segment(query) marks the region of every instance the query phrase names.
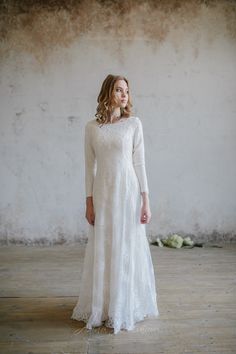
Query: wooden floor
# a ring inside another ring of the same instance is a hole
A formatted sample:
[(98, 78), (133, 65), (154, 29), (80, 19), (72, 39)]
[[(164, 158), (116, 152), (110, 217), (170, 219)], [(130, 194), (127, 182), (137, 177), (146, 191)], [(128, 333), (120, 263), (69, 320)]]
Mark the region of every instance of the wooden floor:
[(210, 247), (186, 249), (180, 249), (160, 248), (154, 245), (150, 245), (155, 272), (160, 315), (158, 319), (144, 320), (136, 324), (135, 330), (130, 332), (122, 331), (114, 336), (113, 329), (102, 327), (87, 330), (84, 323), (69, 319), (78, 297), (85, 245), (77, 244), (64, 246), (44, 247), (4, 246), (0, 248), (1, 267), (0, 272), (0, 304), (0, 353), (8, 354), (19, 353), (65, 353), (121, 353), (173, 353), (177, 354), (182, 353), (236, 353), (236, 244), (222, 244), (222, 248)]

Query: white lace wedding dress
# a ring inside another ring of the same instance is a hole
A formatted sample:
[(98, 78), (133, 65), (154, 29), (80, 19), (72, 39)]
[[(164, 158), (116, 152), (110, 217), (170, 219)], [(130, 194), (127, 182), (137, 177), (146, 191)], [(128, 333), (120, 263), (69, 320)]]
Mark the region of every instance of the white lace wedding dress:
[(89, 329), (103, 325), (114, 328), (114, 334), (118, 333), (121, 329), (130, 330), (134, 329), (135, 323), (146, 318), (151, 318), (159, 316), (157, 305), (157, 297), (153, 265), (146, 233), (145, 225), (140, 222), (142, 200), (141, 191), (149, 192), (145, 167), (145, 155), (142, 123), (139, 117), (123, 118), (116, 122), (101, 125), (94, 119), (87, 122), (85, 129), (85, 174), (86, 196), (93, 196), (93, 200), (95, 215), (95, 225), (88, 224), (88, 242), (86, 247), (79, 298), (70, 318), (87, 323), (85, 327)]

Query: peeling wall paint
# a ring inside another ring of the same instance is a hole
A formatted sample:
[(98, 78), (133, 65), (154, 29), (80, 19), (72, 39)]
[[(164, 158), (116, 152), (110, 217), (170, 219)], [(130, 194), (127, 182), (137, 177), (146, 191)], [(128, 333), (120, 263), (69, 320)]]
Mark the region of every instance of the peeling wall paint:
[[(30, 53), (37, 59), (39, 63), (43, 63), (53, 50), (59, 46), (67, 48), (74, 42), (78, 41), (85, 36), (95, 39), (114, 38), (114, 43), (127, 39), (131, 41), (138, 37), (150, 41), (155, 48), (173, 34), (172, 40), (174, 41), (176, 48), (181, 44), (183, 31), (188, 32), (196, 32), (196, 40), (203, 29), (209, 44), (216, 38), (218, 33), (223, 31), (225, 35), (233, 41), (236, 41), (236, 2), (223, 0), (219, 1), (173, 0), (166, 1), (154, 0), (144, 1), (130, 0), (122, 2), (117, 0), (113, 1), (91, 0), (75, 1), (36, 1), (2, 1), (0, 9), (1, 17), (1, 49), (0, 54), (1, 60), (6, 60), (12, 51), (22, 51)], [(122, 46), (117, 46), (118, 51), (122, 50)]]
[(235, 164), (236, 134), (235, 112), (236, 106), (236, 2), (223, 0), (215, 1), (94, 1), (0, 1), (0, 85), (1, 99), (0, 154), (1, 160), (0, 243), (47, 244), (84, 241), (86, 237), (84, 182), (83, 131), (85, 123), (94, 116), (98, 92), (102, 81), (108, 73), (118, 73), (126, 75), (130, 81), (135, 114), (142, 118), (146, 143), (146, 165), (151, 194), (152, 220), (147, 229), (150, 238), (176, 232), (201, 240), (215, 240), (234, 241), (236, 233), (236, 194), (235, 190), (236, 170)]

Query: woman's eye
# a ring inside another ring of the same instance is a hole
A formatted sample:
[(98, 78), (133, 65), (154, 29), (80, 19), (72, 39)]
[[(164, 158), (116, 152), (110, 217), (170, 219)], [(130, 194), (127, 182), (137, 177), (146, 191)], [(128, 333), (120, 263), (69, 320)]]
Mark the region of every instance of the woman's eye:
[[(117, 87), (116, 92), (120, 91), (122, 90), (118, 88)], [(129, 91), (125, 92), (128, 94), (129, 94)]]

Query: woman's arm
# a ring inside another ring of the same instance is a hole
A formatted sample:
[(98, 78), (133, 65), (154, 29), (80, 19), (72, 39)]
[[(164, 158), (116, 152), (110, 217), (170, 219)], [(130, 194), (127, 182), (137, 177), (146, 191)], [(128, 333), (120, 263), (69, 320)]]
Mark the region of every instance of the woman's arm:
[(137, 123), (138, 123), (135, 129), (134, 135), (133, 148), (133, 163), (135, 171), (139, 181), (141, 193), (146, 192), (148, 198), (149, 191), (146, 173), (145, 162), (145, 154), (144, 141), (142, 123), (141, 121), (138, 117)]
[(92, 197), (94, 179), (95, 173), (95, 154), (92, 143), (91, 134), (91, 126), (88, 121), (85, 127), (84, 147), (85, 159), (85, 178), (86, 200), (86, 217), (89, 223), (93, 225), (95, 219), (93, 203), (93, 195)]
[(144, 141), (142, 123), (138, 117), (138, 124), (135, 130), (134, 136), (133, 149), (133, 163), (135, 171), (139, 181), (141, 196), (142, 194), (142, 199), (141, 222), (143, 223), (148, 223), (151, 218), (151, 213), (149, 203), (149, 189), (147, 179), (145, 163), (145, 154)]
[(91, 130), (92, 126), (88, 122), (85, 127), (84, 145), (85, 161), (85, 179), (86, 197), (92, 197), (93, 185), (95, 173), (95, 154), (92, 143)]
[(146, 192), (142, 192), (141, 195), (142, 193), (142, 198), (143, 204), (148, 205), (149, 203), (149, 194)]

